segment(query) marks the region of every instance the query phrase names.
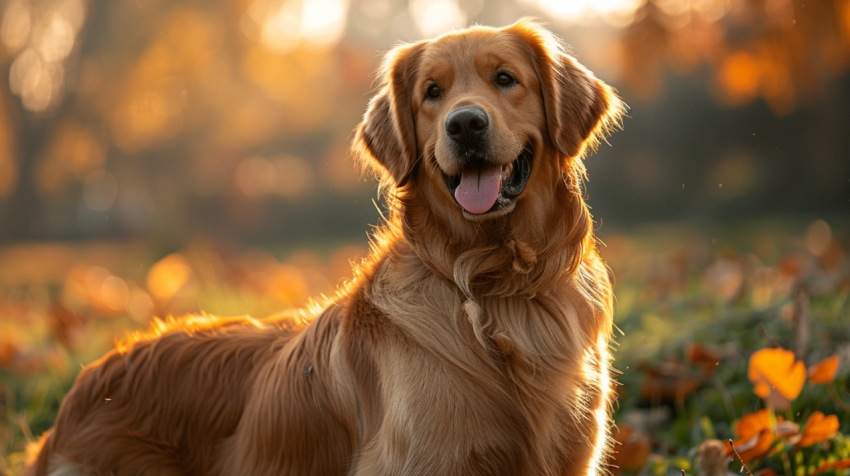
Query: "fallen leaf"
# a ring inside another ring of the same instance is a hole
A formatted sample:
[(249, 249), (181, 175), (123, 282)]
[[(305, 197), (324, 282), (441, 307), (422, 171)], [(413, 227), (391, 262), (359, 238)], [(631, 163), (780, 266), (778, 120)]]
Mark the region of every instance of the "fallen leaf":
[(13, 336), (4, 334), (0, 339), (0, 368), (9, 366), (15, 356), (18, 352), (18, 344)]
[(767, 401), (769, 405), (778, 410), (790, 410), (790, 401), (796, 398), (801, 391), (806, 377), (806, 369), (802, 361), (797, 361), (793, 352), (778, 348), (761, 349), (752, 355), (749, 362), (748, 378), (755, 385), (754, 393)]
[(799, 425), (793, 422), (789, 421), (784, 421), (782, 417), (778, 417), (777, 422), (776, 428), (774, 430), (775, 434), (780, 437), (787, 438), (792, 437), (799, 434)]
[(634, 431), (630, 425), (625, 424), (619, 426), (614, 437), (616, 443), (613, 448), (610, 464), (612, 472), (617, 473), (638, 474), (646, 464), (648, 459), (651, 445), (648, 436), (640, 432)]
[(66, 348), (71, 349), (75, 348), (85, 337), (86, 322), (82, 317), (65, 306), (57, 300), (54, 300), (50, 306), (48, 314), (48, 323), (54, 335)]
[(728, 448), (728, 444), (716, 439), (711, 439), (703, 441), (698, 448), (698, 476), (726, 476), (728, 471), (728, 466), (730, 461)]
[(687, 359), (690, 363), (700, 365), (704, 367), (707, 372), (712, 372), (720, 362), (720, 353), (714, 348), (698, 343), (690, 343), (686, 352)]
[(826, 462), (820, 465), (817, 470), (811, 473), (811, 476), (815, 476), (820, 473), (828, 469), (834, 468), (836, 471), (843, 469), (850, 468), (850, 458), (832, 462)]
[(681, 401), (686, 397), (696, 391), (709, 377), (709, 373), (702, 369), (697, 371), (687, 368), (677, 360), (665, 360), (655, 364), (641, 363), (636, 366), (647, 374), (641, 389), (641, 396), (644, 401), (656, 403), (668, 402), (672, 403)]
[(836, 433), (839, 427), (839, 422), (836, 415), (825, 416), (822, 412), (816, 411), (811, 415), (806, 423), (800, 441), (795, 445), (800, 448), (810, 446), (830, 438)]
[(839, 358), (837, 354), (820, 361), (808, 369), (809, 382), (817, 384), (830, 384), (835, 378), (839, 362)]

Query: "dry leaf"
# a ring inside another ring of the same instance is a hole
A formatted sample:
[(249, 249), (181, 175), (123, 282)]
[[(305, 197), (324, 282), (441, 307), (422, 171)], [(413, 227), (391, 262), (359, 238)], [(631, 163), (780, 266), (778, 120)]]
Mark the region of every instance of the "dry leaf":
[(730, 459), (728, 455), (728, 444), (716, 439), (711, 439), (703, 441), (698, 448), (698, 476), (727, 476)]
[(85, 337), (86, 323), (82, 317), (65, 306), (56, 299), (51, 304), (48, 313), (48, 322), (54, 335), (66, 348), (71, 349), (75, 348)]
[(18, 345), (14, 336), (9, 333), (0, 337), (0, 368), (9, 366), (15, 356), (18, 352)]
[(641, 391), (642, 400), (656, 403), (663, 402), (678, 402), (696, 391), (703, 382), (709, 377), (709, 373), (702, 369), (696, 372), (686, 367), (677, 360), (666, 360), (654, 364), (640, 363), (637, 367), (645, 372), (646, 376)]
[(700, 343), (690, 343), (686, 352), (687, 360), (691, 363), (703, 366), (705, 370), (711, 372), (719, 364), (721, 356), (717, 349)]
[(628, 474), (638, 474), (647, 462), (651, 446), (648, 436), (640, 432), (634, 431), (630, 425), (619, 425), (615, 438), (616, 443), (613, 447), (611, 462), (612, 468), (612, 472), (616, 473), (620, 472)]
[(815, 476), (820, 473), (828, 469), (834, 468), (837, 472), (842, 469), (850, 468), (850, 458), (832, 462), (826, 462), (820, 465), (817, 470), (811, 473), (811, 476)]
[(777, 436), (785, 438), (790, 438), (795, 436), (799, 434), (800, 429), (799, 425), (791, 421), (784, 421), (782, 417), (778, 417), (776, 427), (774, 431)]

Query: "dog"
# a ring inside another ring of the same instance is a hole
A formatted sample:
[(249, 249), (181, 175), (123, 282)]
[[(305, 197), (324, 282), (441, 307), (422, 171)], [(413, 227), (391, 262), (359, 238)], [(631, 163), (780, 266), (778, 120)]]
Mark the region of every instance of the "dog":
[(611, 389), (609, 342), (612, 326), (612, 279), (598, 254), (591, 215), (583, 199), (584, 155), (620, 123), (625, 107), (615, 92), (567, 54), (557, 37), (530, 19), (500, 28), (477, 26), (391, 49), (379, 70), (380, 87), (356, 130), (351, 150), (368, 171), (376, 172), (389, 213), (372, 238), (370, 253), (331, 303), (309, 314), (286, 313), (268, 318), (198, 316), (155, 322), (149, 333), (136, 336), (83, 369), (61, 405), (53, 428), (34, 444), (25, 474), (38, 476), (175, 475), (410, 475), (483, 476), (596, 475), (603, 471), (609, 444)]

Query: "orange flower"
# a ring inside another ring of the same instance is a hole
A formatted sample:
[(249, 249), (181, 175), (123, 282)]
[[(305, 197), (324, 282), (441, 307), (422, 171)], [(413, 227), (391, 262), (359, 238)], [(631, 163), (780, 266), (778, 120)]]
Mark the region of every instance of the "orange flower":
[(738, 440), (733, 443), (742, 461), (746, 463), (766, 455), (772, 446), (775, 440), (773, 432), (769, 429), (764, 429), (758, 434), (746, 440)]
[(839, 362), (838, 354), (824, 359), (808, 369), (809, 382), (817, 384), (826, 384), (830, 383), (834, 380), (837, 370)]
[(806, 377), (806, 369), (802, 361), (796, 361), (794, 353), (780, 348), (774, 349), (763, 349), (753, 354), (750, 359), (749, 364), (748, 378), (755, 385), (754, 392), (760, 397), (766, 400), (771, 407), (780, 410), (790, 410), (790, 401), (796, 398), (801, 391)]
[(836, 415), (830, 415), (825, 417), (822, 412), (816, 411), (809, 418), (803, 430), (802, 437), (796, 446), (800, 448), (810, 446), (830, 438), (836, 433), (839, 427), (839, 422)]
[(743, 416), (737, 423), (736, 430), (740, 442), (746, 442), (763, 431), (768, 430), (772, 431), (775, 437), (779, 437), (786, 438), (796, 436), (799, 432), (799, 425), (790, 421), (786, 421), (780, 416), (773, 422), (775, 426), (771, 425), (771, 415), (769, 410), (761, 410)]
[(736, 433), (741, 441), (746, 441), (757, 435), (762, 431), (766, 429), (770, 430), (770, 418), (768, 410), (765, 409), (745, 415), (740, 419), (736, 427)]

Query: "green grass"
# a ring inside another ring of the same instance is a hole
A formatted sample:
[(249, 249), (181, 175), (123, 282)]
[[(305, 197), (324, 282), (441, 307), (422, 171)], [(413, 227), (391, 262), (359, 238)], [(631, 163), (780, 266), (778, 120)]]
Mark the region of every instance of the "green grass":
[[(814, 257), (804, 224), (771, 225), (751, 229), (731, 227), (709, 235), (689, 227), (654, 226), (606, 238), (602, 252), (617, 277), (614, 357), (620, 396), (614, 412), (618, 425), (632, 427), (650, 448), (649, 458), (635, 462), (643, 474), (697, 474), (697, 447), (708, 438), (734, 439), (737, 419), (766, 406), (747, 377), (748, 359), (753, 352), (766, 347), (798, 348), (801, 331), (810, 335), (798, 356), (807, 366), (836, 353), (842, 357), (836, 380), (828, 385), (806, 384), (789, 411), (776, 414), (802, 425), (815, 410), (839, 417), (840, 429), (833, 438), (802, 450), (778, 440), (769, 454), (747, 465), (755, 471), (769, 467), (786, 476), (810, 476), (821, 463), (850, 458), (850, 397), (850, 263), (842, 251), (849, 248), (846, 236), (833, 231), (829, 251)], [(17, 475), (26, 443), (50, 427), (60, 404), (81, 366), (94, 360), (129, 332), (145, 328), (144, 319), (130, 319), (128, 310), (103, 314), (96, 297), (76, 293), (70, 271), (67, 277), (50, 281), (0, 284), (0, 454), (7, 455), (0, 468)], [(223, 258), (209, 247), (193, 244), (181, 251), (193, 272), (167, 305), (155, 300), (158, 315), (202, 308), (214, 313), (264, 315), (283, 307), (300, 304), (304, 296), (326, 293), (340, 278), (329, 260), (335, 247), (325, 246), (314, 255), (284, 253), (295, 257), (280, 260), (281, 253), (259, 256), (255, 252)], [(703, 344), (720, 358), (718, 364), (709, 369), (688, 361), (687, 352), (695, 344)], [(71, 334), (58, 325), (52, 302), (61, 302), (78, 321), (71, 321)], [(145, 272), (132, 262), (122, 269), (135, 269), (133, 276), (123, 276), (129, 289), (146, 289)], [(793, 324), (795, 302), (807, 307), (805, 325)], [(269, 276), (294, 277), (298, 284), (283, 289)], [(849, 475), (850, 468), (820, 473)]]

